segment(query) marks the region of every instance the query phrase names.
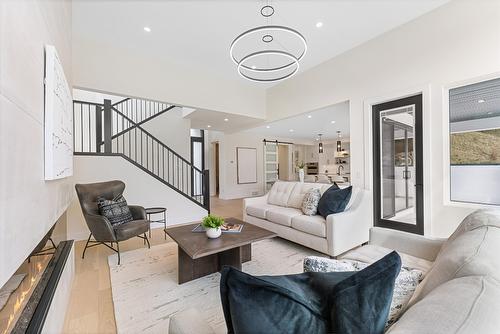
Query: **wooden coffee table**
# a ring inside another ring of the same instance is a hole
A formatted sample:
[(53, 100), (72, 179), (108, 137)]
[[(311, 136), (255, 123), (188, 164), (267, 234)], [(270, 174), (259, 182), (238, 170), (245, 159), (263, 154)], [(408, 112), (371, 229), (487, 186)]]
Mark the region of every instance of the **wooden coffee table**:
[(241, 264), (251, 260), (251, 244), (257, 241), (277, 236), (277, 234), (267, 230), (239, 220), (235, 218), (226, 218), (226, 222), (245, 225), (240, 233), (223, 233), (222, 236), (216, 239), (209, 239), (205, 233), (197, 232), (191, 232), (199, 223), (167, 228), (166, 233), (178, 244), (178, 283), (181, 284), (207, 275), (221, 270), (222, 266), (229, 265), (241, 269)]

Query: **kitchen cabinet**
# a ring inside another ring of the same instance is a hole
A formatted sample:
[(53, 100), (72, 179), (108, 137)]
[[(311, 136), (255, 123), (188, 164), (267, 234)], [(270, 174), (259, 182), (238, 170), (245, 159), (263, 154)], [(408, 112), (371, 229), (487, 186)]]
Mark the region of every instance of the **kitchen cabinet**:
[(305, 147), (305, 162), (319, 162), (319, 157), (318, 146), (315, 146), (309, 145)]

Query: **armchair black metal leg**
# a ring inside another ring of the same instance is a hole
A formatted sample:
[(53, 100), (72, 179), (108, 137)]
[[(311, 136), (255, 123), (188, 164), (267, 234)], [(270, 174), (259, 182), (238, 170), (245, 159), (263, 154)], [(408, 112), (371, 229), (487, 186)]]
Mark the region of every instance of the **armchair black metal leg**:
[(147, 237), (146, 233), (144, 233), (144, 237), (145, 243), (146, 241), (148, 245), (148, 249), (150, 249), (150, 243)]
[(118, 265), (120, 265), (121, 261), (120, 253), (119, 242), (117, 242), (117, 247), (118, 261)]
[(92, 233), (90, 233), (89, 237), (86, 243), (84, 250), (82, 254), (82, 259), (84, 259), (86, 249), (87, 249), (89, 243), (92, 236)]

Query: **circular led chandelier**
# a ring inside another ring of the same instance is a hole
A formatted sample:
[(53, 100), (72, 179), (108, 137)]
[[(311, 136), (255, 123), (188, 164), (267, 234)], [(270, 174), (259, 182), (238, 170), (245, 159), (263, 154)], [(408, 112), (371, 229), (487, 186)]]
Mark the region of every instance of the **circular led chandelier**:
[[(242, 77), (251, 81), (265, 83), (270, 83), (288, 79), (297, 73), (300, 67), (300, 63), (307, 51), (307, 42), (303, 35), (294, 29), (285, 26), (275, 25), (266, 25), (250, 29), (237, 36), (231, 43), (229, 51), (231, 59), (237, 66), (238, 74)], [(250, 52), (246, 51), (237, 53), (238, 48), (243, 44), (254, 38), (258, 38), (258, 44), (255, 50)], [(299, 50), (291, 51), (283, 45), (285, 41), (280, 41), (279, 34), (284, 34), (288, 40), (295, 40), (295, 44), (300, 45)], [(275, 12), (274, 7), (267, 5), (260, 9), (261, 15), (269, 21)], [(267, 59), (267, 66), (255, 65), (254, 62), (260, 59)], [(272, 59), (281, 60), (282, 64), (269, 65)]]

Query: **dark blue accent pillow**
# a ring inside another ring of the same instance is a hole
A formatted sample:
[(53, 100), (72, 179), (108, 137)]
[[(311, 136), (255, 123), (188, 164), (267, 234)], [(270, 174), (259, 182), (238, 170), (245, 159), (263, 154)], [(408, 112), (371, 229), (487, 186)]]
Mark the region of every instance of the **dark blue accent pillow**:
[(344, 211), (351, 197), (352, 191), (352, 186), (345, 188), (341, 189), (333, 186), (326, 190), (320, 199), (318, 205), (318, 213), (325, 218), (330, 214), (339, 213)]
[(393, 252), (360, 272), (310, 272), (294, 275), (254, 277), (231, 267), (224, 267), (221, 272), (221, 280), (220, 287), (223, 310), (229, 334), (253, 333), (382, 333), (389, 313), (395, 279), (400, 271), (401, 261), (397, 252)]

